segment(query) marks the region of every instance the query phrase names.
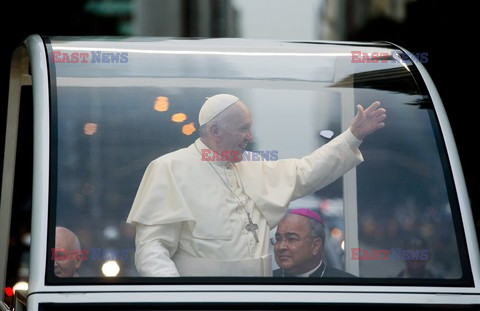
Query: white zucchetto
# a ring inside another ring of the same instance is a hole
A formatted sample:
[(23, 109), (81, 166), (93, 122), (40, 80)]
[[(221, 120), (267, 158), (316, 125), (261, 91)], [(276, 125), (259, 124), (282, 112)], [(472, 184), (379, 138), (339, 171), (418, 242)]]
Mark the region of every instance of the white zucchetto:
[(238, 101), (239, 99), (238, 97), (228, 94), (219, 94), (208, 98), (203, 105), (200, 110), (199, 115), (199, 125), (201, 126), (205, 124), (211, 120), (220, 113), (230, 106)]

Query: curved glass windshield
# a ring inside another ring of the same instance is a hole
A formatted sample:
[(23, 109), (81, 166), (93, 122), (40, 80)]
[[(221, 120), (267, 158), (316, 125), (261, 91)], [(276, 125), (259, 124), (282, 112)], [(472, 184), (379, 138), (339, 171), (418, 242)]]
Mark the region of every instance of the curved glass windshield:
[[(401, 52), (386, 45), (352, 45), (264, 42), (236, 40), (150, 40), (85, 41), (54, 38), (47, 45), (49, 61), (52, 106), (50, 211), (51, 221), (48, 255), (47, 278), (52, 283), (87, 279), (93, 283), (101, 283), (109, 277), (124, 282), (190, 282), (192, 277), (208, 277), (210, 281), (224, 282), (226, 278), (242, 277), (241, 282), (344, 284), (372, 283), (405, 284), (464, 284), (472, 279), (467, 260), (461, 257), (464, 241), (454, 187), (443, 142), (431, 100), (417, 71), (413, 59), (401, 58)], [(366, 108), (376, 101), (387, 111), (386, 126), (359, 142), (348, 129), (360, 105)], [(241, 121), (225, 112), (236, 109), (236, 100), (223, 96), (217, 105), (206, 109), (199, 125), (199, 113), (204, 103), (217, 94), (230, 94), (240, 100), (248, 112)]]

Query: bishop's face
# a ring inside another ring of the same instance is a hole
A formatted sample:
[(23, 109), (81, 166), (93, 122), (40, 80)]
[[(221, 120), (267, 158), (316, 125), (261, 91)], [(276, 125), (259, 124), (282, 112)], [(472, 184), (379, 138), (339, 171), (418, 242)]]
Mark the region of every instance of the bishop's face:
[(252, 119), (251, 114), (246, 106), (240, 101), (231, 109), (235, 109), (229, 116), (219, 138), (218, 147), (218, 151), (222, 152), (226, 151), (230, 156), (230, 160), (233, 162), (237, 162), (241, 160), (243, 151), (245, 150), (248, 144), (253, 141), (253, 136), (251, 131), (252, 123)]
[(309, 226), (306, 217), (298, 215), (287, 215), (279, 224), (275, 236), (276, 241), (274, 248), (275, 259), (280, 268), (293, 275), (304, 273), (313, 269), (320, 263), (320, 259), (317, 255), (323, 250), (323, 242), (319, 237), (314, 238), (309, 235)]

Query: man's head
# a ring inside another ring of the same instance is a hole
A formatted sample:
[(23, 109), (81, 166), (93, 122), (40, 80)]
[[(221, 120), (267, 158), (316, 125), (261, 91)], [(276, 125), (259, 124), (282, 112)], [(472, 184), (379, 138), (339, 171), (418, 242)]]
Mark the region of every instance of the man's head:
[(312, 211), (307, 209), (291, 210), (281, 221), (278, 226), (275, 236), (275, 243), (274, 247), (275, 259), (280, 268), (284, 270), (289, 274), (294, 275), (305, 273), (313, 269), (320, 264), (322, 259), (325, 237), (325, 227), (319, 215)]
[(64, 259), (55, 259), (54, 264), (54, 272), (57, 277), (72, 277), (77, 276), (76, 270), (80, 268), (81, 264), (80, 258), (70, 258), (73, 250), (80, 252), (81, 250), (81, 246), (77, 236), (73, 232), (66, 228), (62, 227), (56, 227), (55, 243), (55, 247), (56, 251), (60, 252), (60, 256), (55, 257), (67, 257)]
[(251, 114), (246, 105), (235, 96), (226, 94), (220, 94), (209, 98), (202, 107), (199, 114), (200, 132), (201, 140), (211, 149), (221, 154), (228, 154), (231, 161), (238, 161), (242, 159), (241, 155), (247, 144), (254, 140), (251, 132), (252, 122)]
[(419, 237), (413, 237), (404, 242), (404, 249), (407, 250), (419, 251), (419, 252), (423, 253), (426, 258), (422, 258), (422, 255), (420, 258), (413, 260), (406, 260), (405, 263), (409, 277), (414, 277), (420, 277), (419, 278), (427, 276), (427, 268), (431, 254), (429, 254), (429, 246), (427, 242), (423, 239)]

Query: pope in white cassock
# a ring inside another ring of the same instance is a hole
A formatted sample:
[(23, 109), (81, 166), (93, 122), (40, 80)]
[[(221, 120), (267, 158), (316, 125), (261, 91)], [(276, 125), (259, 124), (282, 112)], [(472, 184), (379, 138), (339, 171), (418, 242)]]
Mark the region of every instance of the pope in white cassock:
[[(253, 137), (251, 132), (252, 118), (247, 106), (234, 95), (221, 94), (208, 98), (199, 112), (200, 137), (190, 146), (162, 156), (151, 162), (146, 170), (127, 220), (136, 226), (136, 246), (135, 263), (141, 276), (272, 276), (271, 256), (268, 252), (269, 232), (284, 216), (291, 201), (316, 191), (329, 184), (363, 161), (358, 147), (366, 136), (383, 127), (386, 116), (386, 112), (377, 101), (364, 110), (360, 105), (349, 129), (328, 143), (303, 158), (272, 161), (242, 161), (241, 154)], [(225, 155), (230, 157), (227, 161)]]

